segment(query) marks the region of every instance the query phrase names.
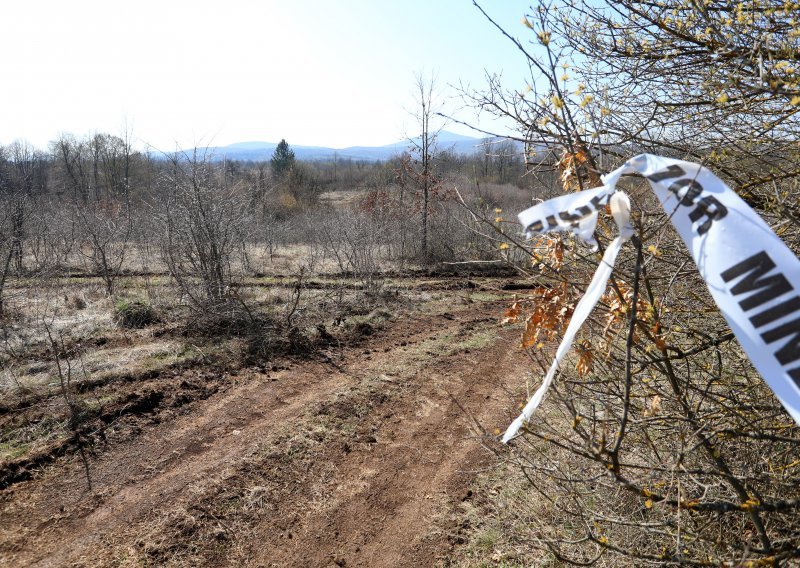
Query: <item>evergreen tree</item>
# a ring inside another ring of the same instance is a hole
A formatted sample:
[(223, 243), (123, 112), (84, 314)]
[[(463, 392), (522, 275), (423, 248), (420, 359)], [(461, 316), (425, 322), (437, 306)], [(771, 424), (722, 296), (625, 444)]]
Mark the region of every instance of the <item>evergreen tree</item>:
[(271, 165), (273, 177), (279, 180), (285, 178), (293, 168), (295, 163), (295, 155), (284, 138), (282, 139), (277, 146), (271, 158)]

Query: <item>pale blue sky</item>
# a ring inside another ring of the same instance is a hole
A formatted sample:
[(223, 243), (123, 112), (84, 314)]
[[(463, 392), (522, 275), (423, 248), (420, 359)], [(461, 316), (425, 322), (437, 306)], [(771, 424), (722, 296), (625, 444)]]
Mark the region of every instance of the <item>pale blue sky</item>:
[[(3, 63), (0, 102), (0, 145), (22, 137), (42, 148), (62, 131), (81, 135), (94, 131), (119, 133), (127, 120), (137, 141), (163, 149), (256, 140), (337, 147), (386, 144), (413, 133), (413, 122), (406, 109), (413, 108), (414, 73), (437, 73), (443, 94), (451, 94), (447, 85), (461, 81), (481, 87), (484, 71), (503, 72), (507, 86), (522, 90), (527, 66), (515, 47), (487, 22), (469, 0), (369, 0), (203, 1), (153, 0), (115, 1), (12, 0), (3, 5), (4, 28), (0, 40)], [(483, 0), (482, 7), (515, 36), (528, 39), (530, 33), (520, 22), (530, 3), (520, 0)], [(450, 131), (470, 133), (462, 127), (449, 126)], [(462, 113), (464, 120), (475, 121), (473, 114)]]

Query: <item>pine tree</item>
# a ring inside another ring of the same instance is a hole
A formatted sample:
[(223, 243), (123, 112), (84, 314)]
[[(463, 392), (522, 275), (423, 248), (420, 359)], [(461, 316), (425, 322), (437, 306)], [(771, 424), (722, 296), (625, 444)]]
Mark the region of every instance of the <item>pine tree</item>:
[(285, 178), (294, 167), (295, 159), (295, 155), (284, 138), (282, 139), (277, 146), (272, 156), (271, 161), (272, 175), (277, 180), (281, 180)]

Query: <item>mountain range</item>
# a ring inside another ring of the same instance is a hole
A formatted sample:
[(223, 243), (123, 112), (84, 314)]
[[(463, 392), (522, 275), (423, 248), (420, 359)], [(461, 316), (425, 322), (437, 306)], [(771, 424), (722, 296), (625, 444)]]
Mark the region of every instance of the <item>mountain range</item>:
[[(331, 160), (384, 161), (412, 148), (412, 141), (404, 140), (381, 146), (355, 146), (339, 149), (317, 146), (295, 145), (288, 141), (298, 160)], [(250, 141), (202, 149), (205, 152), (212, 155), (214, 160), (266, 161), (270, 159), (278, 143), (273, 142)], [(488, 142), (503, 140), (498, 138), (479, 138), (462, 135), (442, 130), (437, 137), (437, 147), (440, 152), (444, 150), (459, 154), (474, 154), (483, 151), (483, 146)], [(522, 145), (516, 142), (517, 150), (522, 151)]]

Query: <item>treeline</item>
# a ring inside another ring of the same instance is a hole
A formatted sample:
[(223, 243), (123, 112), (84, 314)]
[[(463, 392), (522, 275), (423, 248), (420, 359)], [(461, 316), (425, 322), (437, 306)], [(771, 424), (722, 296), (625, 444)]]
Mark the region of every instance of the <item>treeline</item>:
[[(268, 184), (274, 177), (269, 161), (238, 161), (208, 154), (201, 148), (189, 153), (181, 152), (172, 153), (148, 152), (135, 148), (129, 134), (115, 135), (103, 132), (81, 137), (66, 133), (51, 142), (46, 149), (37, 148), (22, 139), (5, 146), (0, 145), (0, 193), (22, 192), (31, 195), (52, 195), (80, 202), (141, 198), (153, 189), (156, 180), (173, 159), (199, 159), (223, 163), (227, 173), (233, 180)], [(447, 178), (466, 176), (481, 183), (515, 184), (523, 188), (525, 169), (524, 157), (513, 142), (487, 139), (472, 155), (455, 153), (445, 148), (436, 152), (437, 174)], [(297, 162), (295, 174), (303, 183), (319, 192), (344, 189), (381, 187), (394, 182), (398, 168), (404, 159), (413, 160), (414, 156), (406, 151), (387, 161), (372, 161), (343, 158)]]
[[(267, 265), (281, 245), (304, 245), (297, 253), (310, 270), (325, 265), (341, 272), (365, 276), (365, 287), (381, 269), (485, 258), (492, 255), (495, 245), (470, 229), (476, 218), (461, 205), (456, 189), (488, 217), (507, 204), (518, 209), (529, 203), (523, 160), (511, 143), (490, 146), (486, 152), (467, 157), (445, 151), (434, 153), (429, 172), (421, 173), (416, 155), (406, 152), (387, 162), (334, 161), (297, 162), (287, 145), (288, 164), (279, 165), (275, 160), (259, 162), (230, 161), (200, 150), (157, 155), (134, 148), (129, 135), (98, 134), (82, 137), (62, 135), (44, 151), (20, 140), (0, 149), (0, 309), (9, 278), (28, 276), (50, 276), (80, 272), (101, 278), (110, 297), (120, 276), (134, 272), (168, 272), (186, 295), (198, 304), (220, 302), (235, 277), (254, 271), (254, 258)], [(430, 199), (423, 204), (420, 195), (422, 184), (430, 190)], [(339, 192), (351, 193), (346, 200), (338, 199)]]

